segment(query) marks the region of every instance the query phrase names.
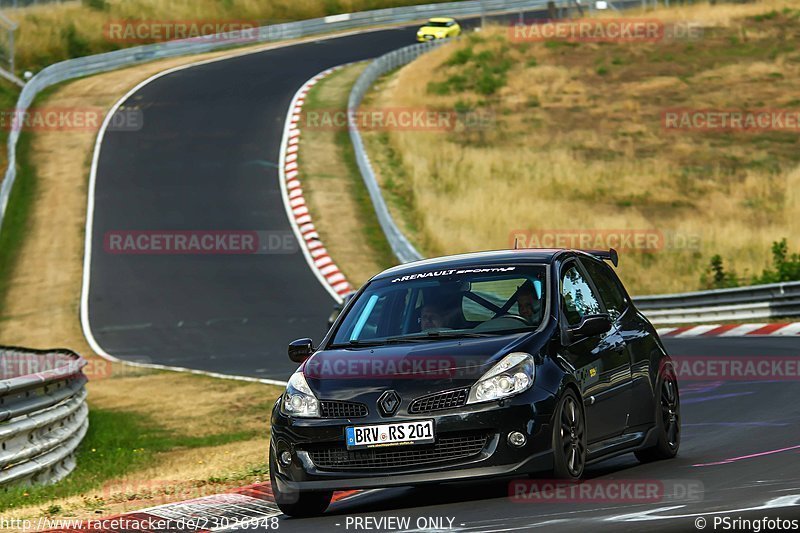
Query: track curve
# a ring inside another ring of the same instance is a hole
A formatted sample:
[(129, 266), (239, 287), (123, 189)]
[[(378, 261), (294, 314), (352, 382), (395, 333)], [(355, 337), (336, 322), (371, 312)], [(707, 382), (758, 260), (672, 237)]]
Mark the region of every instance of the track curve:
[[(287, 237), (297, 246), (282, 200), (277, 168), (284, 125), (291, 98), (304, 82), (325, 69), (375, 57), (415, 42), (415, 27), (400, 27), (305, 42), (192, 66), (160, 76), (134, 90), (119, 103), (119, 110), (133, 107), (142, 111), (144, 127), (135, 131), (106, 131), (98, 143), (89, 235), (88, 265), (85, 270), (84, 330), (99, 350), (124, 360), (235, 375), (285, 380), (296, 367), (285, 355), (288, 341), (307, 336), (320, 340), (334, 301), (312, 273), (301, 252), (257, 255), (136, 255), (105, 252), (105, 239), (114, 232), (147, 231), (263, 231)], [(544, 17), (544, 12), (492, 16), (493, 20), (507, 22)], [(479, 19), (466, 19), (461, 25), (468, 29), (479, 24)]]
[(408, 29), (395, 29), (311, 42), (197, 66), (160, 77), (136, 91), (122, 105), (141, 109), (145, 125), (139, 132), (108, 131), (103, 138), (97, 168), (88, 299), (88, 318), (94, 338), (104, 351), (122, 359), (284, 380), (296, 366), (285, 357), (286, 343), (295, 337), (321, 337), (334, 300), (313, 275), (301, 252), (254, 255), (134, 255), (105, 253), (104, 240), (108, 232), (152, 230), (260, 230), (293, 236), (280, 193), (277, 166), (284, 121), (291, 96), (308, 79), (326, 68), (379, 55), (411, 42), (414, 34)]

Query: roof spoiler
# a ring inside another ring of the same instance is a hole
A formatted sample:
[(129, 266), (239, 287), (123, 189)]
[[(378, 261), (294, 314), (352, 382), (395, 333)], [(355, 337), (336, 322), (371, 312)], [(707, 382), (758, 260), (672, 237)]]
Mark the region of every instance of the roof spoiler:
[(603, 260), (607, 260), (611, 262), (615, 268), (618, 266), (618, 254), (616, 250), (612, 248), (608, 250), (584, 250), (585, 252), (598, 258)]

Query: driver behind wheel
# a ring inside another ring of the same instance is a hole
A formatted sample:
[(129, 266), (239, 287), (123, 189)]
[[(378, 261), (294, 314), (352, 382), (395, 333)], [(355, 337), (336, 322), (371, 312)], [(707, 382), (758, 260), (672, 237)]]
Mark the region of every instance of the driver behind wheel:
[(420, 326), (422, 331), (438, 329), (446, 327), (445, 324), (445, 310), (440, 305), (434, 304), (427, 304), (422, 308), (420, 318)]
[(517, 289), (517, 302), (519, 315), (525, 319), (530, 324), (538, 323), (538, 318), (540, 308), (539, 303), (538, 296), (533, 283), (527, 280)]

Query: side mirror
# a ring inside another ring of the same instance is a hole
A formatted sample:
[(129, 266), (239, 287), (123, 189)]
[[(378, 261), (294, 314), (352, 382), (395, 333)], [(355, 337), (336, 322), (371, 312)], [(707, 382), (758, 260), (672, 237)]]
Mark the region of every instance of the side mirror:
[(290, 360), (297, 363), (302, 363), (312, 355), (314, 349), (312, 339), (308, 338), (301, 338), (303, 339), (298, 339), (291, 342), (288, 347), (288, 355)]
[(594, 315), (588, 315), (584, 317), (580, 324), (567, 330), (571, 339), (578, 340), (582, 338), (595, 336), (606, 332), (611, 329), (612, 323), (608, 314), (598, 314)]

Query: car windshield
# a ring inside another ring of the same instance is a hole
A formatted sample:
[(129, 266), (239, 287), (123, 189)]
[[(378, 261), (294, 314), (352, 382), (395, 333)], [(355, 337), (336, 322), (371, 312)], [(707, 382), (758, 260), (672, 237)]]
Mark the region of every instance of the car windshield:
[(545, 280), (546, 270), (544, 266), (513, 266), (481, 267), (433, 270), (378, 280), (371, 283), (353, 304), (335, 333), (331, 346), (377, 345), (404, 342), (420, 342), (446, 338), (490, 336), (537, 330), (544, 317), (546, 297)]
[(449, 22), (443, 21), (431, 21), (433, 20), (429, 21), (425, 24), (428, 27), (447, 27), (449, 24)]

